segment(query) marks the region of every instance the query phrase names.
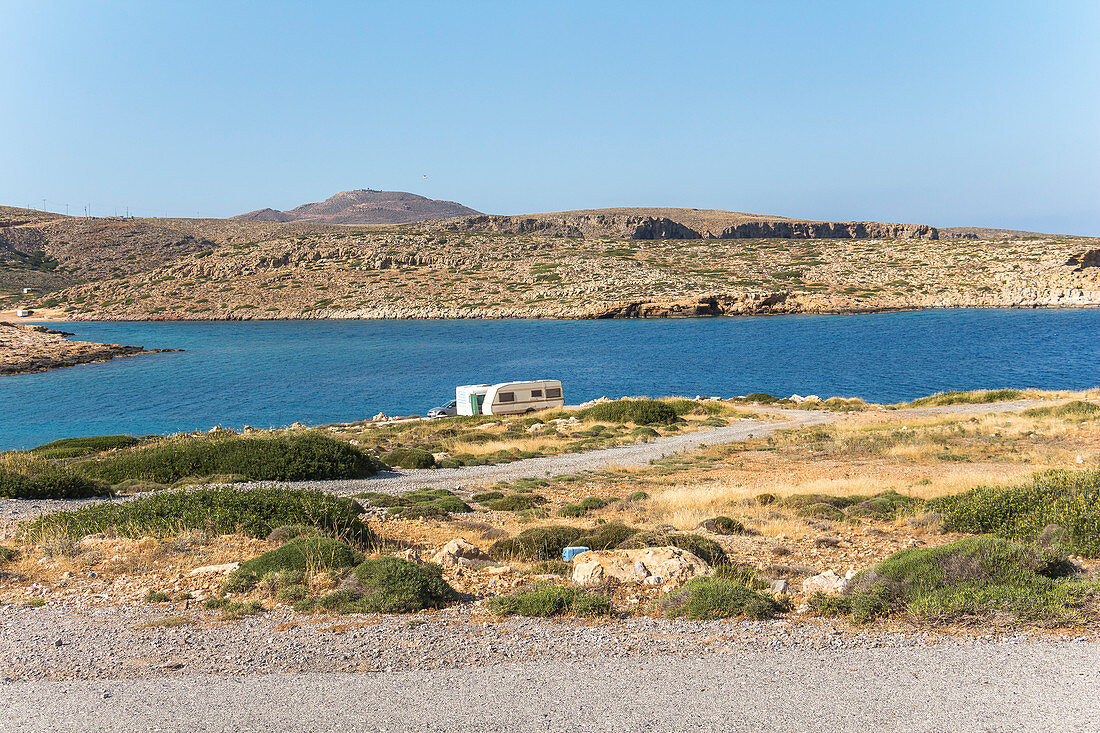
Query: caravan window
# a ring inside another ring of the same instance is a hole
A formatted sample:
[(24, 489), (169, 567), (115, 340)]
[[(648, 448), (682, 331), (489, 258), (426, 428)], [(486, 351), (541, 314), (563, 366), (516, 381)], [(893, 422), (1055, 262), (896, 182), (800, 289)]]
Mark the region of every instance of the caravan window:
[(548, 399), (559, 398), (562, 396), (561, 388), (546, 388), (546, 396)]
[(501, 392), (497, 394), (500, 402), (515, 402), (515, 392)]
[(542, 390), (540, 389), (538, 390), (532, 390), (531, 393), (531, 398), (542, 398), (543, 394)]

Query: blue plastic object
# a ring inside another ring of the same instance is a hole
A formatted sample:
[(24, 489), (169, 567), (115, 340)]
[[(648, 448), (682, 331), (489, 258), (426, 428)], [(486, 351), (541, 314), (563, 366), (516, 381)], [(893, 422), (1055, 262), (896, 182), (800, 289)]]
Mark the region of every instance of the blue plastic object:
[(582, 546), (565, 547), (562, 552), (562, 559), (566, 562), (571, 562), (575, 556), (590, 550), (590, 548)]

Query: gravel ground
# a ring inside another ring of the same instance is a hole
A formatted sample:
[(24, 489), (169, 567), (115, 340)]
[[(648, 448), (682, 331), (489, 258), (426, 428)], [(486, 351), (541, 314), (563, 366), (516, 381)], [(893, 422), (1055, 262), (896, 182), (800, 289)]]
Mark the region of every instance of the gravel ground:
[[(841, 650), (987, 644), (998, 646), (1045, 640), (1049, 643), (1097, 645), (1089, 636), (1021, 635), (941, 636), (928, 631), (892, 630), (877, 626), (863, 628), (795, 615), (768, 621), (691, 621), (633, 617), (617, 621), (549, 620), (518, 617), (500, 620), (485, 611), (480, 603), (461, 604), (440, 611), (403, 615), (310, 616), (294, 613), (286, 607), (236, 621), (223, 621), (217, 612), (171, 605), (100, 606), (90, 601), (66, 601), (32, 609), (0, 606), (0, 681), (102, 679), (175, 676), (182, 674), (254, 674), (454, 669), (533, 660), (629, 659), (665, 655), (688, 658), (705, 654), (792, 649)], [(186, 625), (161, 626), (154, 623), (165, 618), (183, 619)]]
[[(1100, 646), (1093, 642), (1040, 643), (1016, 640), (962, 644), (861, 646), (800, 644), (766, 648), (731, 645), (702, 652), (690, 645), (674, 652), (625, 656), (601, 651), (614, 644), (600, 628), (540, 622), (550, 632), (527, 638), (531, 648), (562, 635), (575, 651), (569, 656), (548, 656), (541, 647), (537, 657), (473, 666), (444, 666), (435, 670), (408, 664), (378, 671), (253, 674), (202, 674), (186, 668), (157, 677), (132, 680), (29, 681), (0, 684), (0, 730), (434, 730), (461, 731), (501, 730), (660, 731), (670, 730), (888, 731), (1094, 731), (1100, 728)], [(341, 643), (356, 640), (364, 651), (376, 648), (379, 629), (368, 627), (341, 635)], [(519, 640), (532, 622), (522, 622), (511, 637)], [(397, 634), (389, 645), (404, 646), (409, 636)], [(645, 638), (663, 630), (642, 629)], [(582, 642), (600, 643), (595, 650)]]

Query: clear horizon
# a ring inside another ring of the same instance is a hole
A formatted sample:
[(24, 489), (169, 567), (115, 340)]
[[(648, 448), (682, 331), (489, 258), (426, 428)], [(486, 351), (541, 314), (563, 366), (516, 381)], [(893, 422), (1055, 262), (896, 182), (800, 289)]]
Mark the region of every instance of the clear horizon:
[(61, 2), (46, 5), (1, 1), (0, 91), (9, 104), (0, 121), (0, 204), (97, 215), (226, 217), (261, 208), (289, 209), (351, 188), (402, 190), (502, 214), (626, 206), (674, 206), (731, 210), (820, 220), (868, 220), (1100, 235), (1100, 93), (1100, 5), (1089, 2), (926, 3), (898, 8), (871, 2), (760, 4), (561, 3), (547, 8), (500, 3), (375, 5), (358, 3), (231, 5), (212, 3)]

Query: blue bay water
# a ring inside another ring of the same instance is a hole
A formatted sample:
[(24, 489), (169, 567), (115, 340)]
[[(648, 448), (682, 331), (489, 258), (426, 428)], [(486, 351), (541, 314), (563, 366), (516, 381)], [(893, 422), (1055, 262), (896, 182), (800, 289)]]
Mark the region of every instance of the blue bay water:
[(454, 385), (534, 378), (561, 378), (570, 405), (603, 395), (738, 395), (760, 390), (778, 395), (856, 396), (875, 402), (897, 402), (943, 390), (1011, 387), (1079, 390), (1100, 384), (1100, 309), (1046, 310), (982, 310), (923, 311), (867, 315), (787, 316), (669, 320), (560, 321), (530, 320), (60, 323), (84, 340), (186, 350), (181, 353), (145, 355), (44, 373), (0, 378), (0, 450), (28, 447), (63, 437), (120, 433), (144, 434), (251, 425), (258, 427), (357, 420), (375, 415), (421, 413), (454, 397)]

